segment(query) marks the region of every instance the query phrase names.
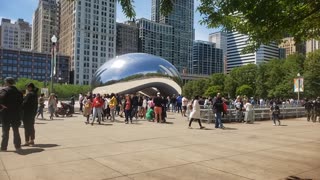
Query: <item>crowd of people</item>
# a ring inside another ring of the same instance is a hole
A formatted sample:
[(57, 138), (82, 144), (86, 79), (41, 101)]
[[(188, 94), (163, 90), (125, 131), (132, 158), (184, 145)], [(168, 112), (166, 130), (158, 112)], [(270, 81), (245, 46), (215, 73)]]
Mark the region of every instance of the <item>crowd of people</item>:
[[(166, 123), (167, 112), (178, 113), (189, 120), (188, 128), (192, 128), (192, 122), (198, 121), (200, 129), (206, 128), (201, 123), (201, 109), (206, 108), (212, 109), (215, 117), (215, 128), (224, 128), (222, 121), (222, 117), (228, 113), (228, 108), (234, 107), (236, 120), (237, 122), (254, 123), (254, 109), (255, 101), (251, 98), (238, 96), (235, 100), (229, 100), (223, 97), (219, 93), (213, 98), (207, 98), (196, 96), (189, 100), (185, 97), (181, 95), (175, 95), (164, 97), (159, 92), (154, 96), (149, 97), (139, 94), (131, 94), (121, 95), (113, 93), (109, 94), (92, 94), (90, 91), (87, 95), (80, 94), (79, 99), (80, 111), (85, 118), (85, 124), (95, 125), (96, 120), (99, 125), (104, 121), (110, 120), (112, 122), (116, 121), (121, 122), (119, 118), (124, 118), (124, 124), (133, 123), (133, 119), (145, 119), (151, 122), (162, 123)], [(5, 88), (0, 90), (0, 109), (2, 121), (2, 133), (1, 150), (6, 152), (8, 144), (10, 126), (13, 129), (14, 139), (14, 145), (17, 150), (21, 149), (21, 146), (33, 146), (35, 138), (35, 130), (34, 126), (36, 117), (44, 119), (45, 98), (43, 93), (38, 97), (38, 88), (32, 83), (26, 84), (26, 92), (24, 96), (14, 85), (16, 81), (12, 78), (5, 78)], [(49, 95), (47, 107), (51, 120), (56, 116), (63, 115), (67, 116), (74, 113), (75, 97), (71, 96), (70, 103), (65, 103), (61, 102), (61, 107), (58, 107), (58, 97), (53, 93)], [(316, 122), (318, 117), (320, 123), (320, 96), (313, 101), (304, 100), (304, 104), (308, 121)], [(265, 101), (260, 100), (258, 104), (264, 107), (269, 107), (272, 115), (273, 125), (281, 125), (280, 118), (280, 106), (284, 104), (282, 101), (276, 100)], [(25, 135), (25, 143), (21, 145), (21, 140), (19, 130), (22, 121), (23, 122)]]

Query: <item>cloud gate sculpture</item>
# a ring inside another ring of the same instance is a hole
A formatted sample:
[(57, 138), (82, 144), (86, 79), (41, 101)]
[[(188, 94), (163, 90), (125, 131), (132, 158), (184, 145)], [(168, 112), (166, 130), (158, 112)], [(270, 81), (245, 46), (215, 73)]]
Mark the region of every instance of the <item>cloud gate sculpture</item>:
[(181, 94), (181, 83), (182, 83), (179, 72), (177, 70), (173, 65), (164, 59), (160, 57), (148, 54), (142, 53), (131, 53), (119, 56), (118, 56), (108, 61), (99, 68), (94, 75), (92, 80), (91, 85), (93, 89), (93, 93), (108, 94), (113, 93), (126, 94), (130, 94), (140, 92), (146, 95), (150, 96), (155, 95), (158, 90), (162, 95), (166, 96), (174, 94)]

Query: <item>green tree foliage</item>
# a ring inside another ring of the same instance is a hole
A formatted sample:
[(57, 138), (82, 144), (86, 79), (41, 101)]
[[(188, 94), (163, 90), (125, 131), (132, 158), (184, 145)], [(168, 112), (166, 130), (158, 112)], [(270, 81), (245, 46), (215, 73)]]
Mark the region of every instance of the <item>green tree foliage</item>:
[(206, 97), (214, 97), (218, 94), (216, 93), (219, 93), (223, 92), (223, 87), (220, 85), (215, 85), (217, 86), (212, 86), (208, 87), (204, 94)]
[(254, 92), (253, 88), (250, 86), (245, 84), (240, 86), (239, 86), (236, 91), (237, 95), (249, 97), (253, 96)]
[(269, 44), (272, 42), (280, 43), (285, 34), (289, 34), (294, 37), (296, 42), (313, 38), (320, 38), (320, 1), (314, 0), (307, 0), (303, 1), (299, 0), (279, 0), (275, 1), (265, 0), (256, 1), (250, 0), (200, 0), (200, 5), (197, 10), (204, 16), (201, 22), (211, 28), (221, 28), (227, 31), (237, 31), (250, 37), (249, 41), (251, 45), (247, 50), (253, 50), (257, 48), (262, 44)]
[(195, 95), (214, 96), (219, 92), (225, 95), (228, 95), (233, 98), (239, 95), (246, 95), (247, 97), (266, 98), (297, 98), (297, 93), (293, 92), (293, 79), (296, 78), (298, 73), (304, 78), (305, 91), (299, 94), (301, 98), (306, 97), (314, 98), (320, 95), (320, 50), (313, 53), (309, 53), (306, 59), (303, 55), (296, 54), (289, 56), (285, 60), (275, 59), (270, 61), (259, 65), (259, 66), (251, 64), (233, 69), (228, 75), (222, 74), (216, 74), (212, 75), (206, 79), (191, 81), (184, 85), (183, 90), (184, 95), (191, 97)]
[(306, 96), (311, 97), (315, 97), (320, 96), (320, 51), (318, 50), (317, 52), (311, 53), (308, 54), (304, 64), (305, 69), (303, 74), (305, 82), (305, 90)]
[[(76, 96), (81, 93), (86, 93), (90, 91), (90, 86), (86, 85), (81, 85), (63, 84), (54, 84), (54, 91), (58, 96), (60, 98), (69, 98), (73, 95), (77, 95)], [(26, 85), (31, 82), (34, 83), (37, 88), (39, 88), (39, 92), (40, 94), (40, 89), (46, 87), (44, 83), (39, 81), (26, 78), (21, 78), (17, 80), (16, 87), (20, 90), (26, 90)]]

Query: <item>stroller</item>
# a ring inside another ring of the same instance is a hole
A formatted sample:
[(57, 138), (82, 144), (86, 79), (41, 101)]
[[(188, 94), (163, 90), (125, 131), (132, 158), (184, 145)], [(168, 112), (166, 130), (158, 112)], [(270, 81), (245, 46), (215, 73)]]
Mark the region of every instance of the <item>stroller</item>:
[(73, 113), (74, 113), (74, 109), (73, 105), (61, 102), (61, 107), (58, 108), (57, 113), (58, 115), (62, 115), (62, 117), (66, 116), (67, 117), (72, 117)]

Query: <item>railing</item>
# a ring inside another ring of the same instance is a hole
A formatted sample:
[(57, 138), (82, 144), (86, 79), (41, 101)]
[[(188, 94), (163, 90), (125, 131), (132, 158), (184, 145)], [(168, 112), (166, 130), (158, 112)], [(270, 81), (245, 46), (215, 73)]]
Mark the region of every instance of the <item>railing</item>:
[[(280, 107), (280, 117), (281, 119), (292, 118), (304, 117), (305, 115), (305, 108), (300, 106), (292, 107), (291, 107), (284, 106)], [(253, 120), (269, 120), (273, 117), (270, 111), (270, 108), (263, 108), (257, 107), (253, 109)], [(208, 123), (213, 122), (214, 122), (215, 118), (215, 114), (213, 113), (212, 106), (200, 106), (201, 110), (200, 112), (201, 120), (203, 121), (207, 121)], [(222, 121), (225, 122), (234, 122), (238, 120), (237, 116), (237, 112), (236, 109), (228, 109), (226, 114), (222, 117)], [(242, 119), (244, 119), (244, 117), (245, 113), (249, 113), (245, 111), (242, 111), (243, 115)]]

